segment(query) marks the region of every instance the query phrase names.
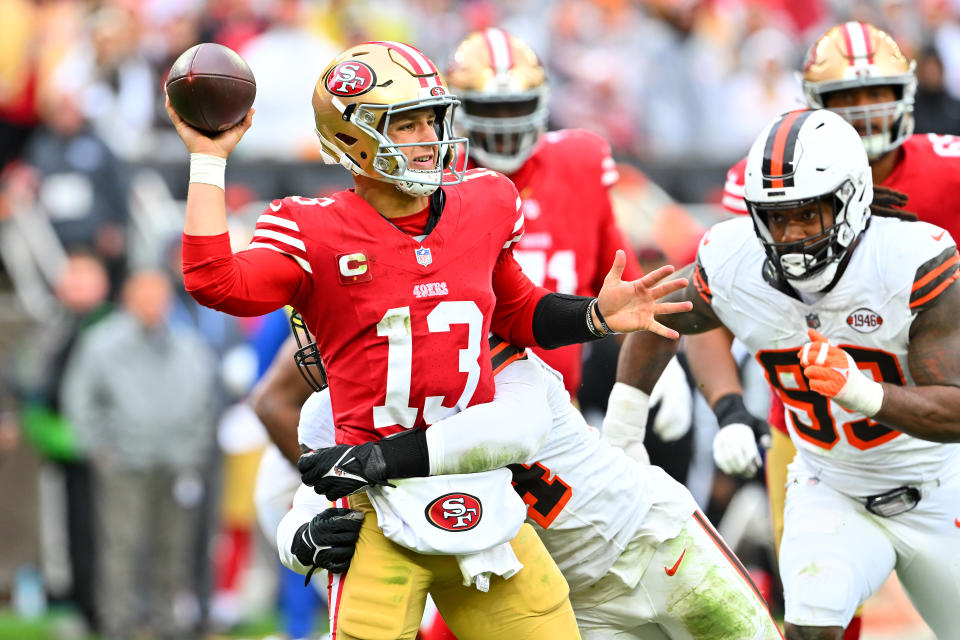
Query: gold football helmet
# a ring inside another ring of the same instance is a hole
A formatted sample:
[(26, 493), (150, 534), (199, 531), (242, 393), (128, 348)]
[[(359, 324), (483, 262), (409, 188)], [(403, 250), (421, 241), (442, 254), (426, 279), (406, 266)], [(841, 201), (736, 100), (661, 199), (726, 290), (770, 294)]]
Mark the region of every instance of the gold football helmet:
[(526, 161), (539, 137), (545, 130), (548, 117), (548, 85), (545, 71), (533, 50), (520, 39), (500, 29), (492, 28), (470, 35), (457, 46), (446, 72), (452, 91), (459, 96), (463, 107), (459, 123), (471, 142), (470, 155), (482, 166), (508, 174), (515, 172)]
[(811, 47), (802, 71), (802, 85), (809, 107), (824, 108), (824, 95), (836, 91), (862, 87), (883, 85), (892, 87), (897, 95), (895, 101), (862, 106), (839, 107), (833, 109), (858, 129), (869, 158), (874, 159), (897, 147), (912, 134), (914, 128), (913, 109), (917, 80), (914, 72), (915, 62), (907, 60), (894, 40), (889, 34), (869, 24), (861, 22), (847, 22), (833, 27)]
[[(456, 171), (457, 144), (467, 144), (466, 138), (453, 138), (452, 123), (458, 99), (450, 93), (435, 65), (416, 48), (397, 42), (369, 42), (349, 48), (327, 66), (316, 85), (312, 99), (316, 128), (321, 145), (321, 155), (326, 163), (342, 165), (353, 173), (393, 183), (403, 192), (415, 196), (430, 195), (441, 185), (456, 184), (463, 180), (463, 171)], [(436, 112), (437, 142), (395, 143), (386, 135), (391, 118), (400, 113), (432, 107)], [(438, 146), (437, 166), (431, 170), (411, 169), (402, 148), (410, 146)]]

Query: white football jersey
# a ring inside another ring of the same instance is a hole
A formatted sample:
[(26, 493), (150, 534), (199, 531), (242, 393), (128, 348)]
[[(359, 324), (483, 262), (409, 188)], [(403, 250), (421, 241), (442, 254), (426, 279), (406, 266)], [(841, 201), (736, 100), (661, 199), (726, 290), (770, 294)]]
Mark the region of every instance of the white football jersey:
[[(530, 462), (524, 465), (509, 465), (514, 472), (514, 483), (529, 506), (528, 517), (568, 582), (572, 591), (577, 591), (605, 575), (635, 537), (646, 535), (651, 543), (650, 552), (661, 542), (674, 536), (696, 507), (688, 492), (658, 467), (642, 465), (602, 439), (599, 432), (587, 424), (578, 410), (571, 404), (560, 375), (533, 354), (529, 355), (544, 368), (549, 403), (553, 417), (553, 426), (545, 442)], [(670, 525), (665, 532), (647, 516), (655, 503), (671, 511)], [(637, 558), (637, 574), (623, 578), (629, 583), (640, 579), (648, 558)]]
[[(543, 445), (528, 463), (511, 465), (515, 487), (528, 505), (527, 520), (533, 525), (573, 591), (586, 587), (607, 574), (631, 541), (639, 537), (646, 542), (644, 557), (637, 557), (629, 574), (620, 577), (632, 588), (639, 580), (650, 557), (658, 544), (676, 535), (697, 506), (687, 490), (658, 467), (641, 465), (600, 438), (599, 432), (588, 426), (571, 402), (559, 374), (531, 353), (529, 358), (541, 366), (552, 416), (552, 427)], [(301, 413), (299, 441), (312, 449), (334, 445), (333, 424), (328, 395), (325, 391), (313, 395)], [(523, 382), (520, 378), (531, 375), (524, 360), (507, 366), (494, 377), (498, 386)], [(479, 424), (469, 432), (476, 434), (485, 433), (484, 424)], [(471, 413), (468, 409), (458, 415), (465, 417)]]
[(784, 402), (788, 429), (802, 460), (833, 488), (854, 498), (884, 492), (902, 485), (918, 484), (938, 478), (946, 466), (960, 463), (960, 445), (924, 441), (889, 428), (841, 406), (809, 389), (797, 356), (801, 346), (809, 341), (807, 330), (812, 327), (851, 355), (865, 374), (877, 381), (913, 385), (907, 358), (910, 326), (915, 317), (957, 278), (957, 249), (948, 232), (927, 223), (873, 217), (834, 290), (808, 304), (769, 285), (762, 276), (765, 254), (748, 217), (718, 223), (702, 238), (693, 280), (720, 320), (747, 346)]

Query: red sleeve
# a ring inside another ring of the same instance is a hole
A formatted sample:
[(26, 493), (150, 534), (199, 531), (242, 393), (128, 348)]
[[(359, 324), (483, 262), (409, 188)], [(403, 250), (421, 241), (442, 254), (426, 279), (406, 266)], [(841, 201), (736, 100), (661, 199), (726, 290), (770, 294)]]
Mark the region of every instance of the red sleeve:
[(250, 249), (234, 254), (231, 249), (228, 233), (214, 236), (183, 235), (183, 269), (185, 288), (200, 304), (236, 316), (259, 316), (293, 303), (302, 287), (307, 284), (307, 274), (292, 258), (267, 248)]
[(624, 250), (626, 254), (626, 264), (621, 280), (628, 281), (635, 280), (642, 277), (643, 273), (633, 249), (616, 223), (610, 203), (608, 198), (605, 208), (603, 226), (597, 256), (598, 263), (594, 282), (591, 285), (591, 290), (596, 296), (602, 287), (604, 279), (612, 266), (615, 254), (618, 249)]
[(502, 253), (493, 274), (493, 288), (497, 301), (491, 322), (491, 331), (517, 347), (537, 347), (533, 333), (533, 317), (536, 306), (542, 297), (551, 292), (540, 287), (536, 287), (523, 272), (513, 256), (512, 251)]
[(745, 215), (748, 213), (744, 198), (745, 173), (747, 159), (743, 158), (729, 169), (726, 175), (722, 200), (722, 206), (727, 212), (738, 215)]

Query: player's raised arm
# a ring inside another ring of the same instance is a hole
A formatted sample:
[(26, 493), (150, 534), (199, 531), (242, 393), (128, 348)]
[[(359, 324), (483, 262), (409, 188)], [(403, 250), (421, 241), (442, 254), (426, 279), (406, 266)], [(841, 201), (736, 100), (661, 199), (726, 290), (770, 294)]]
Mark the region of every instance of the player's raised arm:
[(662, 267), (637, 280), (626, 282), (620, 279), (627, 259), (622, 251), (618, 251), (597, 298), (555, 293), (533, 286), (511, 255), (504, 255), (492, 280), (498, 302), (491, 325), (492, 331), (507, 338), (510, 343), (523, 347), (537, 346), (549, 349), (598, 339), (613, 333), (624, 333), (645, 330), (676, 339), (679, 335), (661, 323), (660, 318), (689, 311), (692, 304), (682, 299), (667, 298), (689, 285), (688, 279), (682, 277), (667, 279), (673, 272), (673, 266)]
[(256, 250), (241, 257), (234, 255), (229, 242), (224, 191), (226, 159), (251, 125), (254, 110), (250, 109), (242, 121), (218, 134), (208, 134), (191, 126), (178, 115), (167, 97), (166, 110), (190, 154), (190, 176), (184, 225), (183, 252), (184, 281), (187, 291), (202, 304), (238, 316), (255, 316), (270, 312), (292, 301), (303, 276), (301, 268), (288, 258), (274, 251)]
[[(696, 264), (689, 264), (677, 273), (677, 278), (663, 283), (667, 285), (682, 282), (683, 286), (675, 287), (658, 302), (671, 313), (653, 316), (653, 321), (667, 331), (638, 331), (627, 336), (621, 347), (618, 360), (616, 382), (610, 396), (602, 430), (605, 439), (637, 459), (642, 460), (647, 456), (642, 443), (651, 393), (666, 366), (677, 351), (679, 344), (668, 331), (683, 334), (703, 332), (721, 325), (708, 302), (709, 291), (703, 274), (696, 271)], [(684, 304), (686, 311), (679, 307)]]
[[(651, 321), (667, 330), (658, 332), (649, 331), (634, 333), (626, 338), (620, 352), (617, 370), (617, 381), (637, 388), (649, 394), (670, 358), (675, 354), (678, 346), (673, 337), (674, 333), (684, 334), (699, 333), (722, 325), (701, 290), (705, 286), (703, 274), (696, 271), (696, 264), (689, 264), (677, 273), (677, 278), (663, 282), (662, 287), (670, 286), (669, 293), (657, 302), (657, 311)], [(651, 273), (647, 277), (657, 274), (662, 268)], [(661, 307), (667, 309), (667, 314), (660, 312)]]
[(190, 154), (190, 183), (188, 188), (187, 205), (184, 229), (185, 234), (200, 236), (212, 236), (227, 232), (224, 189), (226, 159), (251, 125), (254, 111), (252, 107), (240, 123), (218, 134), (210, 136), (187, 124), (176, 112), (167, 96), (165, 109)]

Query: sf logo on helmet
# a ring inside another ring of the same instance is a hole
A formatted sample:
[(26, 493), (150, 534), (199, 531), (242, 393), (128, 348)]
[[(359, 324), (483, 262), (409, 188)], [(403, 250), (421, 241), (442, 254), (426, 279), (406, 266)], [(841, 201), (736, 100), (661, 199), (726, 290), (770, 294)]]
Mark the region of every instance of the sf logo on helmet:
[(376, 77), (372, 68), (362, 62), (350, 60), (342, 62), (334, 67), (327, 76), (326, 87), (331, 93), (342, 96), (357, 96), (369, 91), (376, 83)]
[(482, 505), (478, 499), (468, 494), (458, 493), (454, 493), (441, 496), (432, 501), (425, 509), (425, 516), (431, 524), (441, 529), (449, 531), (465, 531), (476, 527), (482, 517)]

